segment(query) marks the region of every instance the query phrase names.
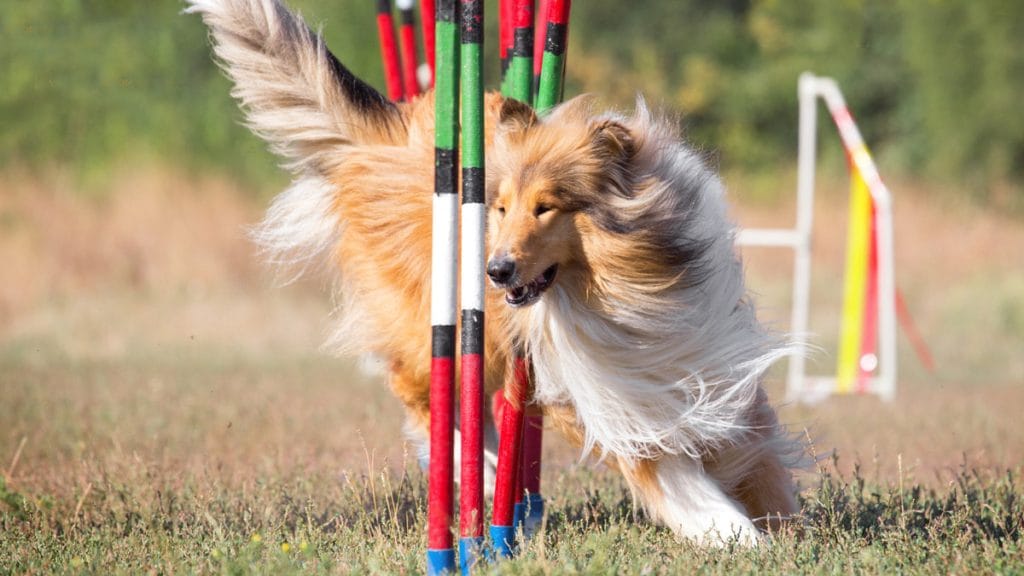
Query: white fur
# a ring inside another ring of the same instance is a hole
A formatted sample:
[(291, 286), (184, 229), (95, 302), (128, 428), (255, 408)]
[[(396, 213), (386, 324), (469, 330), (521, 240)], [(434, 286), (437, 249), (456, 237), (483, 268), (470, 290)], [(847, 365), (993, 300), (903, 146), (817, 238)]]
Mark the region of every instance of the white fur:
[(311, 267), (321, 267), (339, 239), (342, 225), (332, 210), (336, 189), (328, 182), (318, 177), (308, 176), (295, 182), (284, 192), (275, 197), (262, 222), (251, 231), (251, 238), (260, 248), (265, 260), (279, 269), (290, 270), (293, 274), (291, 281), (300, 276)]
[(537, 377), (537, 397), (542, 403), (574, 405), (585, 430), (585, 453), (595, 448), (628, 462), (668, 455), (685, 455), (693, 459), (741, 442), (750, 431), (745, 423), (763, 373), (790, 350), (761, 328), (745, 292), (742, 267), (734, 255), (732, 227), (726, 217), (721, 183), (705, 169), (697, 156), (652, 119), (641, 101), (636, 119), (618, 119), (646, 138), (636, 158), (638, 180), (651, 173), (661, 183), (641, 189), (634, 198), (616, 200), (616, 211), (621, 214), (644, 214), (656, 207), (659, 212), (677, 213), (680, 241), (711, 243), (699, 265), (706, 279), (692, 286), (680, 282), (659, 292), (634, 289), (626, 278), (601, 278), (611, 289), (603, 290), (599, 310), (571, 287), (558, 282), (531, 311), (528, 345)]
[(721, 546), (734, 539), (742, 544), (753, 545), (760, 541), (760, 534), (743, 510), (741, 506), (726, 496), (712, 478), (704, 472), (699, 461), (694, 461), (684, 456), (667, 456), (658, 461), (656, 476), (663, 495), (656, 510), (653, 510), (670, 529), (701, 544)]

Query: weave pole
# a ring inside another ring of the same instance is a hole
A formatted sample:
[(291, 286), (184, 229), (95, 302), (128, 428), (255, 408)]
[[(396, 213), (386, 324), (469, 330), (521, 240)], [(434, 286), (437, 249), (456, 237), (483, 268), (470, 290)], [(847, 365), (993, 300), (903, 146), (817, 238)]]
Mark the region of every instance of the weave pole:
[(509, 58), (508, 78), (509, 82), (507, 96), (527, 104), (533, 103), (533, 64), (534, 24), (535, 4), (534, 0), (512, 0), (512, 35), (511, 54)]
[(540, 490), (541, 482), (543, 435), (544, 418), (542, 413), (524, 415), (523, 443), (520, 475), (522, 482), (520, 493), (523, 499), (521, 503), (517, 504), (520, 508), (519, 513), (525, 536), (529, 538), (540, 524), (544, 514), (544, 500)]
[(399, 58), (390, 0), (378, 0), (376, 17), (387, 90), (388, 98), (395, 102), (403, 100), (403, 91)]
[(421, 22), (421, 28), (424, 47), (425, 62), (429, 75), (426, 85), (429, 88), (434, 86), (435, 80), (435, 4), (434, 0), (421, 0), (420, 4)]
[[(499, 450), (491, 529), (492, 546), (499, 557), (510, 557), (515, 550), (516, 512), (517, 505), (520, 512), (518, 520), (522, 518), (523, 495), (522, 484), (522, 452), (525, 405), (529, 386), (528, 365), (520, 345), (516, 344), (512, 379), (510, 385), (506, 384), (506, 400), (503, 411), (500, 432)], [(508, 68), (502, 83), (502, 95), (528, 104), (532, 103), (533, 68), (534, 0), (505, 0), (502, 5), (500, 27), (504, 31), (511, 26), (510, 55), (506, 49), (507, 36), (501, 40), (503, 53), (508, 56)]]
[(568, 25), (571, 6), (571, 0), (546, 0), (547, 11), (544, 15), (544, 20), (546, 25), (544, 46), (535, 107), (539, 114), (543, 114), (559, 103), (562, 99), (564, 88), (565, 57), (567, 46)]
[(437, 44), (436, 64), (437, 74), (435, 101), (435, 188), (433, 200), (432, 236), (431, 298), (432, 348), (430, 394), (430, 459), (428, 501), (428, 533), (427, 572), (432, 575), (455, 571), (455, 559), (451, 530), (453, 506), (454, 392), (456, 309), (456, 269), (458, 254), (458, 190), (458, 128), (459, 86), (458, 82), (459, 40), (458, 17), (454, 0), (437, 0), (435, 16)]
[(513, 0), (499, 0), (499, 37), (500, 77), (501, 81), (500, 86), (503, 95), (507, 95), (507, 76), (513, 35), (512, 30), (512, 16)]
[(517, 349), (515, 353), (513, 376), (510, 386), (506, 386), (506, 400), (503, 406), (493, 511), (490, 532), (493, 547), (499, 557), (510, 557), (515, 548), (514, 500), (519, 477), (524, 418), (523, 413), (528, 384), (528, 374), (527, 363), (521, 351)]
[[(535, 47), (543, 44), (543, 52), (540, 61), (535, 107), (539, 114), (544, 114), (561, 101), (563, 94), (566, 46), (571, 0), (543, 0), (541, 16), (546, 28), (541, 41), (535, 42)], [(544, 501), (541, 491), (541, 472), (544, 418), (542, 413), (525, 415), (523, 444), (521, 462), (522, 491), (516, 496), (525, 498), (517, 511), (522, 521), (525, 536), (530, 536), (541, 522), (544, 514)]]
[(461, 424), (460, 529), (459, 553), (461, 570), (468, 575), (481, 556), (484, 538), (483, 460), (484, 354), (485, 226), (486, 216), (484, 183), (483, 52), (484, 20), (483, 0), (461, 0), (462, 181), (461, 228), (461, 378), (460, 420)]
[(415, 29), (414, 0), (396, 0), (396, 5), (399, 10), (400, 20), (399, 33), (402, 67), (402, 74), (405, 97), (407, 102), (420, 93), (419, 84), (417, 77), (417, 68), (418, 62), (415, 35)]
[[(543, 59), (545, 36), (544, 28), (540, 28), (534, 35), (533, 62), (533, 74), (534, 76), (533, 83), (535, 91), (539, 85), (539, 81)], [(536, 17), (539, 21), (541, 27), (546, 21), (550, 0), (537, 0), (536, 9)]]

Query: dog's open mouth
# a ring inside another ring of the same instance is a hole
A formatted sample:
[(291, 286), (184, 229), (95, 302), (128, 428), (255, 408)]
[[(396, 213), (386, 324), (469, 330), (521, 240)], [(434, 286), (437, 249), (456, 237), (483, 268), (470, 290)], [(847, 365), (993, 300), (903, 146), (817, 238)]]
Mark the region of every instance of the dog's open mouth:
[(514, 307), (521, 307), (530, 305), (536, 302), (544, 292), (552, 285), (557, 273), (558, 265), (556, 264), (548, 268), (539, 276), (530, 282), (525, 284), (507, 289), (505, 299), (508, 304)]

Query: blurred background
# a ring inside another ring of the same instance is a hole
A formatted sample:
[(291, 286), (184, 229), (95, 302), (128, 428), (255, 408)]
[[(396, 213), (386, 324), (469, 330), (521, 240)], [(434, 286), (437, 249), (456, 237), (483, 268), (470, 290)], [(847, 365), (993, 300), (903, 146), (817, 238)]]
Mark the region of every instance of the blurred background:
[[(368, 469), (408, 459), (398, 436), (400, 410), (378, 374), (365, 374), (349, 359), (336, 359), (318, 349), (329, 326), (332, 303), (324, 277), (278, 287), (245, 235), (288, 178), (262, 144), (246, 130), (226, 79), (213, 63), (204, 26), (175, 0), (54, 0), (47, 2), (7, 2), (0, 10), (0, 434), (0, 463), (19, 453), (23, 484), (72, 490), (92, 473), (146, 465), (233, 477), (269, 471)], [(984, 466), (1018, 466), (1024, 452), (1024, 264), (1024, 4), (1016, 0), (938, 1), (664, 0), (639, 3), (581, 0), (573, 5), (566, 94), (595, 93), (608, 105), (630, 109), (637, 94), (679, 116), (687, 136), (721, 170), (730, 190), (734, 217), (744, 227), (787, 227), (795, 220), (796, 81), (804, 69), (836, 78), (895, 198), (897, 282), (937, 364), (927, 372), (901, 334), (898, 397), (890, 405), (873, 398), (833, 398), (816, 407), (786, 406), (782, 415), (797, 431), (807, 428), (821, 455), (835, 449), (842, 463), (873, 462), (878, 475), (914, 474), (930, 482), (965, 461)], [(827, 115), (821, 111), (812, 326), (819, 349), (810, 364), (820, 374), (833, 370), (841, 304), (848, 182), (841, 146)], [(384, 91), (373, 1), (291, 0), (349, 69)], [(792, 256), (783, 250), (751, 249), (744, 253), (751, 286), (767, 320), (783, 331), (788, 317)], [(489, 2), (489, 84), (497, 87), (496, 7)], [(771, 388), (781, 398), (779, 377)]]

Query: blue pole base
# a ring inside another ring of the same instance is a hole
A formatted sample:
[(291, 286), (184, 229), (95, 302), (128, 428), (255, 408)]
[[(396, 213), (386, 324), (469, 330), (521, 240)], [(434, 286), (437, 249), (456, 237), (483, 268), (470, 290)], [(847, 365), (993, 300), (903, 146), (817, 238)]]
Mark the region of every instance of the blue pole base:
[(513, 526), (516, 531), (522, 528), (526, 509), (526, 505), (524, 500), (524, 502), (517, 502), (514, 504), (513, 517)]
[(490, 528), (490, 534), (493, 548), (498, 558), (510, 558), (514, 552), (515, 538), (515, 529), (511, 526), (500, 526), (492, 525)]
[(459, 545), (459, 554), (460, 566), (462, 574), (468, 576), (473, 570), (478, 562), (485, 560), (484, 539), (481, 535), (480, 537), (468, 537), (460, 538)]
[(455, 553), (452, 548), (447, 549), (427, 550), (427, 574), (430, 576), (439, 576), (443, 574), (454, 574), (456, 570), (455, 565)]
[(525, 514), (523, 520), (523, 529), (526, 538), (530, 538), (540, 527), (543, 519), (544, 511), (544, 499), (541, 494), (529, 493), (525, 505)]

